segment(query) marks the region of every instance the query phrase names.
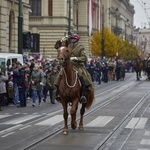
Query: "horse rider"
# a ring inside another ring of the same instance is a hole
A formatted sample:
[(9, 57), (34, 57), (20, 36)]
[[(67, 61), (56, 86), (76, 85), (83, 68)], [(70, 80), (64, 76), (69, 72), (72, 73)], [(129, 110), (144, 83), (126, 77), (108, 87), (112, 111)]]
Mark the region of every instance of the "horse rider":
[[(70, 58), (71, 62), (75, 69), (76, 71), (77, 69), (78, 75), (78, 76), (80, 80), (82, 86), (81, 87), (81, 92), (80, 103), (86, 103), (86, 101), (87, 101), (85, 96), (84, 95), (85, 91), (88, 90), (92, 90), (93, 86), (93, 85), (90, 74), (88, 72), (85, 67), (85, 63), (87, 62), (87, 57), (85, 51), (84, 46), (79, 44), (80, 37), (79, 35), (74, 33), (74, 34), (71, 35), (71, 42), (68, 47), (69, 53), (70, 51), (70, 56), (71, 56)], [(57, 78), (54, 83), (57, 86), (55, 87), (59, 87), (59, 84), (62, 77), (62, 73), (61, 70), (59, 74), (58, 74)], [(57, 100), (59, 101), (60, 100), (57, 96)], [(58, 45), (57, 49), (59, 47)]]

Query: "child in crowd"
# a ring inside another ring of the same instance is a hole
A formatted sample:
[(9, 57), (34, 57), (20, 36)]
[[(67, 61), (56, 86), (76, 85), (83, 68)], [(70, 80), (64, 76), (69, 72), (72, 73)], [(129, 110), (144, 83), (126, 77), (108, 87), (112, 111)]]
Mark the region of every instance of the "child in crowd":
[(13, 105), (14, 93), (14, 89), (12, 80), (14, 79), (10, 78), (10, 80), (9, 80), (7, 89), (8, 93), (8, 100), (7, 104), (9, 105)]

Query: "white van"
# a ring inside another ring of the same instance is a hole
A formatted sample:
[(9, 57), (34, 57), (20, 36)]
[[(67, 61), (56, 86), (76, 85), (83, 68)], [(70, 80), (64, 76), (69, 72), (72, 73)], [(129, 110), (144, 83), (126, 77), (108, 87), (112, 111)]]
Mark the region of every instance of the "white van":
[(4, 69), (10, 68), (8, 67), (14, 63), (19, 62), (23, 65), (23, 55), (22, 54), (8, 53), (0, 53), (0, 68), (6, 70)]

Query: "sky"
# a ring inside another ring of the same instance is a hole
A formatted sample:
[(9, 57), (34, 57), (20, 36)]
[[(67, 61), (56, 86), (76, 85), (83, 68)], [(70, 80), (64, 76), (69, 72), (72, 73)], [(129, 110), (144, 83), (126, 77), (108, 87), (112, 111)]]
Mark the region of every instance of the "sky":
[(130, 2), (133, 6), (134, 5), (135, 12), (134, 17), (134, 26), (136, 26), (136, 28), (142, 28), (147, 27), (145, 28), (150, 28), (150, 0), (130, 0)]

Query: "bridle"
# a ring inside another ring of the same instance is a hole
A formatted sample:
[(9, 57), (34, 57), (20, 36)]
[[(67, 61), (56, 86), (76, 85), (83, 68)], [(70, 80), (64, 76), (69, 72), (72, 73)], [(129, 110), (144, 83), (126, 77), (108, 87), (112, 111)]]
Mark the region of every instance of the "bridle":
[(67, 48), (66, 52), (63, 51), (63, 47), (60, 48), (62, 49), (59, 49), (60, 53), (59, 51), (59, 55), (62, 57), (58, 57), (59, 62), (63, 67), (68, 65), (70, 62), (70, 56), (69, 52), (67, 47), (64, 47), (65, 48)]
[(59, 54), (61, 57), (58, 57), (58, 59), (62, 66), (63, 67), (62, 70), (64, 73), (66, 83), (69, 88), (71, 88), (75, 87), (75, 86), (77, 82), (78, 77), (77, 72), (74, 68), (73, 68), (75, 72), (75, 80), (73, 85), (69, 85), (66, 72), (64, 68), (65, 67), (71, 63), (70, 61), (70, 57), (71, 53), (69, 53), (68, 49), (69, 48), (65, 47), (63, 48), (67, 48), (66, 51), (65, 49), (64, 51), (62, 46), (59, 50), (60, 51)]

